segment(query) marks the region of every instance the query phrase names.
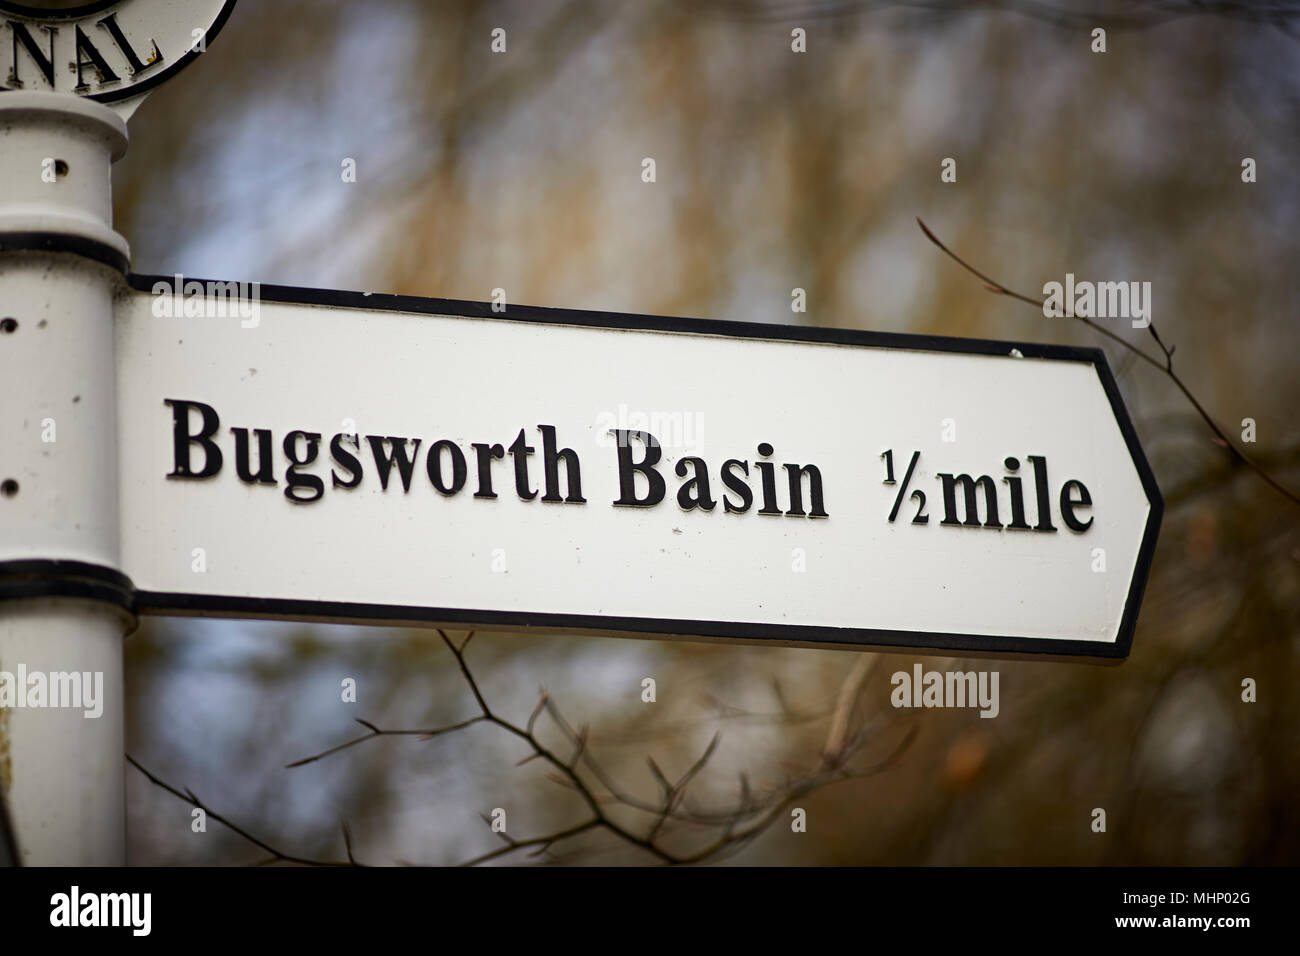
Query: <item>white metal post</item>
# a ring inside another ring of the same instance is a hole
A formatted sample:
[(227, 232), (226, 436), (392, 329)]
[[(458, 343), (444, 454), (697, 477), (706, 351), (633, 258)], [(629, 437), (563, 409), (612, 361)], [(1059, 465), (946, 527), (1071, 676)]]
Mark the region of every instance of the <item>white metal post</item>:
[[(112, 229), (110, 167), (127, 148), (126, 123), (106, 106), (66, 94), (17, 91), (0, 94), (0, 682), (8, 676), (13, 697), (0, 713), (0, 778), (23, 862), (30, 865), (122, 865), (125, 861), (123, 637), (132, 626), (130, 582), (119, 571), (118, 479), (113, 304), (129, 259), (128, 243)], [(71, 706), (74, 689), (101, 698)], [(45, 682), (45, 694), (42, 702), (35, 685)], [(81, 674), (72, 681), (50, 675)]]

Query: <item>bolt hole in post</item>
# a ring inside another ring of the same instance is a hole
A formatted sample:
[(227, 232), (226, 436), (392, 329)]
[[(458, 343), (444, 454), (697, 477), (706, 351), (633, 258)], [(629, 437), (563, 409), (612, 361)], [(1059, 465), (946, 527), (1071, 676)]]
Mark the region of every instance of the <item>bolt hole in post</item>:
[(16, 496), (19, 490), (19, 485), (17, 481), (13, 479), (6, 479), (0, 483), (0, 496), (7, 498), (12, 498)]
[(0, 320), (0, 334), (11, 334), (17, 331), (18, 325), (18, 321), (12, 317), (6, 317)]
[(56, 159), (54, 163), (54, 171), (57, 178), (63, 178), (67, 176), (69, 172), (69, 166), (67, 162), (61, 159)]

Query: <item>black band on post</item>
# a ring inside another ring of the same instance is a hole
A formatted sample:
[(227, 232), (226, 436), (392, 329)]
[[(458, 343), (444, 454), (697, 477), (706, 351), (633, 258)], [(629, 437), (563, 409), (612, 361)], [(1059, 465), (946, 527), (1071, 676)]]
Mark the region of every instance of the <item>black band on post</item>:
[(109, 245), (95, 240), (79, 236), (56, 233), (32, 232), (0, 232), (0, 252), (28, 251), (39, 252), (61, 252), (75, 254), (103, 264), (125, 275), (129, 270), (129, 260), (123, 253)]
[(0, 602), (45, 597), (69, 597), (87, 599), (113, 605), (134, 615), (135, 586), (129, 577), (114, 569), (105, 566), (70, 560), (44, 559), (21, 559), (0, 562)]

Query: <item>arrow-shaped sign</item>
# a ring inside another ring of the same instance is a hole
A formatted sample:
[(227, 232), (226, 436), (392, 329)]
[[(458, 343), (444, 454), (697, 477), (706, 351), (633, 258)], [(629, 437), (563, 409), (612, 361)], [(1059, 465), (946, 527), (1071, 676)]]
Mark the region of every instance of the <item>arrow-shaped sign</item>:
[(1162, 500), (1102, 352), (1097, 349), (571, 311), (136, 276), (117, 308), (122, 564), (136, 609), (145, 613), (474, 626), (802, 644), (1118, 659), (1127, 655), (1162, 512)]

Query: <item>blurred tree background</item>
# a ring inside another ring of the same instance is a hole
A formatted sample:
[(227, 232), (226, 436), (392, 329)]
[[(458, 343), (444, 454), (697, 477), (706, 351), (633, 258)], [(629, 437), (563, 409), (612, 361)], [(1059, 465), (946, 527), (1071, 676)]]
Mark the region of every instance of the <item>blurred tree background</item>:
[[(878, 758), (915, 727), (916, 739), (890, 770), (803, 796), (807, 833), (781, 822), (732, 860), (752, 864), (1261, 864), (1299, 861), (1300, 510), (1232, 460), (1167, 379), (1078, 325), (985, 291), (922, 236), (919, 215), (954, 249), (1006, 285), (1032, 295), (1063, 275), (1151, 281), (1156, 326), (1177, 351), (1176, 368), (1231, 436), (1253, 417), (1260, 440), (1245, 448), (1292, 488), (1299, 487), (1300, 115), (1300, 12), (1290, 5), (829, 2), (260, 0), (240, 4), (223, 34), (193, 68), (152, 95), (132, 122), (132, 149), (116, 171), (116, 226), (132, 241), (135, 271), (484, 300), (503, 287), (512, 303), (1093, 345), (1106, 349), (1169, 504), (1131, 658), (1120, 666), (926, 659), (927, 668), (998, 668), (1003, 700), (995, 721), (970, 710), (892, 711), (888, 676), (915, 658), (881, 655), (848, 711)], [(479, 815), (507, 807), (511, 835), (522, 838), (581, 821), (582, 804), (506, 733), (483, 724), (439, 739), (382, 738), (295, 770), (285, 764), (357, 736), (356, 716), (386, 727), (441, 727), (477, 713), (450, 652), (432, 632), (177, 619), (145, 621), (128, 643), (128, 751), (147, 767), (281, 848), (308, 856), (343, 858), (343, 820), (363, 862), (457, 863), (500, 845)], [(490, 703), (522, 724), (544, 686), (574, 726), (590, 723), (589, 747), (633, 790), (655, 797), (647, 753), (672, 777), (685, 771), (720, 729), (719, 751), (696, 783), (701, 801), (735, 800), (742, 770), (758, 789), (817, 763), (855, 653), (484, 633), (467, 653)], [(129, 853), (134, 864), (246, 864), (265, 855), (218, 825), (193, 834), (188, 806), (129, 770)], [(607, 834), (579, 839), (584, 863), (652, 862)], [(357, 382), (383, 376), (383, 356), (358, 354)], [(358, 703), (340, 703), (342, 678), (358, 680)], [(807, 289), (808, 313), (790, 313), (794, 287)], [(1090, 831), (1092, 808), (1107, 809), (1107, 833)], [(1093, 27), (1107, 29), (1107, 52), (1091, 52)], [(658, 703), (640, 699), (645, 676), (657, 679)], [(940, 182), (941, 161), (956, 159), (957, 182)], [(1242, 182), (1242, 158), (1257, 161), (1258, 182)], [(657, 182), (641, 181), (642, 158), (656, 159)], [(1241, 701), (1245, 677), (1258, 681), (1258, 702)], [(506, 30), (507, 52), (490, 51), (492, 29)], [(827, 408), (854, 428), (863, 410)], [(807, 53), (791, 51), (793, 29), (806, 30)], [(344, 160), (356, 160), (357, 182), (341, 179)]]

